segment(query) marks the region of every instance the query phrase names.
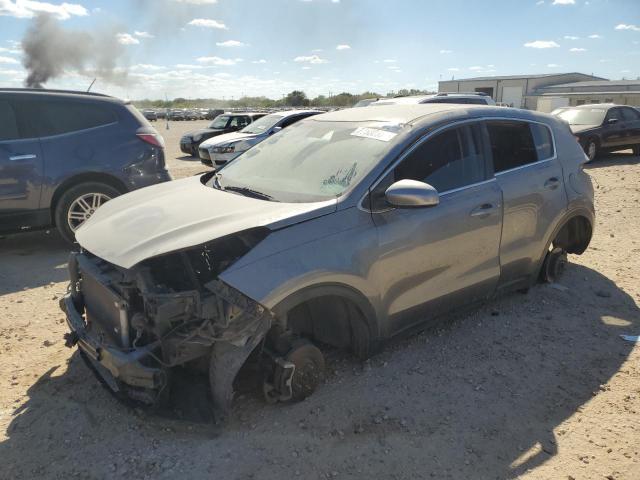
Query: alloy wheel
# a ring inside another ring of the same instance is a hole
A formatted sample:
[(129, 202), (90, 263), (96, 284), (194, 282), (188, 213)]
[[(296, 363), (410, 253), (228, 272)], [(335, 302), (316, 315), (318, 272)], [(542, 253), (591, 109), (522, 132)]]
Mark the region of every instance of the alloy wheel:
[(100, 206), (112, 198), (102, 193), (87, 193), (73, 200), (70, 206), (67, 215), (67, 221), (70, 228), (74, 232), (87, 220), (91, 217)]

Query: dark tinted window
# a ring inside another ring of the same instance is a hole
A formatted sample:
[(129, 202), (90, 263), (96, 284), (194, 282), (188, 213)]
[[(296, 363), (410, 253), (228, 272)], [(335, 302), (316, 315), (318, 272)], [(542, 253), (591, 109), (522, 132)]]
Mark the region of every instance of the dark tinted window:
[(608, 112), (606, 116), (606, 121), (608, 121), (612, 119), (615, 119), (619, 121), (622, 121), (621, 109), (617, 108), (613, 108), (608, 111)]
[(494, 166), (494, 170), (496, 173), (529, 164), (537, 161), (537, 153), (534, 144), (529, 124), (525, 122), (499, 121), (486, 122), (489, 134)]
[(19, 138), (19, 136), (16, 116), (12, 106), (9, 102), (0, 100), (0, 141), (9, 140), (13, 140)]
[(640, 114), (639, 114), (634, 110), (630, 108), (623, 108), (622, 111), (622, 115), (625, 121), (635, 121), (640, 119)]
[(446, 191), (483, 181), (485, 177), (484, 164), (478, 136), (472, 134), (472, 127), (467, 126), (459, 128), (451, 129), (437, 135), (420, 146), (409, 155), (395, 170), (395, 180), (410, 179), (422, 181), (430, 184), (440, 192)]
[(538, 160), (544, 160), (553, 157), (554, 153), (554, 147), (551, 133), (549, 128), (540, 124), (532, 124), (530, 125), (536, 147)]
[(305, 114), (303, 115), (298, 115), (288, 118), (282, 122), (281, 127), (284, 128), (297, 122), (309, 116), (309, 114)]
[(30, 101), (24, 103), (25, 119), (30, 119), (33, 124), (37, 125), (36, 131), (39, 136), (50, 136), (88, 129), (116, 122), (117, 118), (108, 106), (90, 103), (40, 100), (36, 102)]

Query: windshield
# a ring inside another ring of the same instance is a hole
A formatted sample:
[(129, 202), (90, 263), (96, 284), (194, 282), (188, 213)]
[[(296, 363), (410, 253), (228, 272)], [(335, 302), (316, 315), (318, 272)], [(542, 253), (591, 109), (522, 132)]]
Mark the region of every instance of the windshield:
[(600, 108), (589, 108), (587, 109), (567, 109), (557, 113), (557, 116), (566, 121), (571, 125), (598, 125), (602, 124), (606, 113), (606, 109)]
[(229, 121), (230, 117), (229, 115), (219, 115), (213, 120), (209, 126), (209, 128), (214, 129), (224, 129)]
[(241, 130), (242, 133), (259, 134), (263, 133), (270, 129), (284, 117), (281, 115), (277, 115), (273, 114), (271, 115), (267, 115), (257, 120)]
[(329, 122), (309, 121), (295, 124), (254, 147), (220, 170), (216, 182), (212, 179), (209, 186), (238, 190), (243, 189), (269, 196), (274, 201), (299, 203), (329, 200), (342, 195), (356, 185), (383, 157), (391, 147), (393, 139), (401, 126), (372, 122), (365, 124), (358, 122)]

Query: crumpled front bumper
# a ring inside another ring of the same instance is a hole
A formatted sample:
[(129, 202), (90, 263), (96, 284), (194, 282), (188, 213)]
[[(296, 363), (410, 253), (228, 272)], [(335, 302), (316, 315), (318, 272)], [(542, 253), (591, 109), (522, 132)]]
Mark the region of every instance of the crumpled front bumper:
[(150, 345), (125, 351), (106, 345), (98, 339), (91, 336), (86, 327), (84, 319), (72, 295), (68, 294), (60, 300), (60, 307), (65, 313), (70, 332), (65, 337), (69, 347), (76, 345), (88, 358), (96, 373), (100, 375), (106, 384), (117, 393), (127, 386), (156, 390), (162, 389), (166, 384), (167, 380), (164, 371), (160, 368), (154, 368), (144, 365), (141, 361), (150, 355), (155, 345)]

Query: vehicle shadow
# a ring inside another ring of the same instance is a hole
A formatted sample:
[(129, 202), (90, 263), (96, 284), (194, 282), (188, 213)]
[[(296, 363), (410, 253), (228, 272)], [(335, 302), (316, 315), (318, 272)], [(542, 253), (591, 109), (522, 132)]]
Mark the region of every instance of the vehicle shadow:
[(176, 160), (185, 161), (200, 161), (200, 159), (198, 156), (190, 155), (183, 155), (175, 158)]
[[(635, 345), (621, 340), (618, 335), (640, 330), (640, 311), (634, 300), (607, 277), (587, 267), (571, 263), (561, 281), (566, 287), (538, 285), (526, 295), (514, 294), (494, 300), (473, 313), (453, 317), (410, 338), (391, 341), (382, 352), (364, 364), (341, 355), (328, 358), (328, 381), (307, 401), (289, 405), (266, 405), (253, 393), (236, 400), (232, 420), (221, 428), (127, 409), (104, 392), (76, 354), (72, 356), (63, 373), (52, 368), (28, 388), (26, 401), (12, 413), (5, 440), (0, 443), (0, 457), (11, 478), (27, 478), (34, 472), (45, 478), (74, 472), (94, 478), (154, 476), (157, 457), (182, 458), (189, 468), (182, 471), (182, 478), (199, 478), (213, 470), (231, 478), (249, 478), (260, 470), (260, 478), (280, 478), (298, 471), (308, 472), (307, 478), (326, 478), (313, 472), (344, 472), (356, 478), (514, 478), (545, 463), (558, 453), (557, 442), (564, 433), (561, 424), (581, 410), (620, 369)], [(182, 385), (177, 392), (187, 404), (206, 391), (206, 387)], [(113, 466), (120, 454), (126, 467)], [(231, 455), (242, 461), (229, 462)]]
[(597, 169), (607, 167), (623, 165), (635, 165), (640, 164), (640, 156), (634, 155), (631, 150), (624, 150), (626, 151), (621, 151), (604, 154), (598, 157), (593, 161), (585, 165), (585, 170)]
[(9, 293), (38, 287), (52, 283), (64, 281), (68, 279), (66, 266), (70, 248), (55, 229), (50, 231), (40, 231), (10, 235), (0, 237), (0, 296)]

